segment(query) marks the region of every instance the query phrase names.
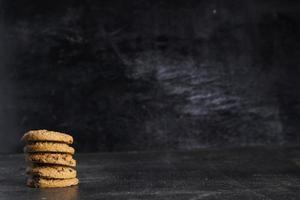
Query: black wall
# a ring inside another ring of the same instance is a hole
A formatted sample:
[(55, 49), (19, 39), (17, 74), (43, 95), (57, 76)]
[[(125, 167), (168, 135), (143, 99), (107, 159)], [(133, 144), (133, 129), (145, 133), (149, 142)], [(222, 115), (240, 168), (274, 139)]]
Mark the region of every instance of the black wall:
[(75, 146), (80, 152), (95, 151), (151, 150), (162, 149), (191, 149), (215, 146), (275, 144), (300, 144), (300, 86), (299, 49), (300, 1), (222, 0), (149, 1), (145, 0), (76, 1), (72, 0), (48, 1), (30, 0), (17, 1), (3, 0), (0, 6), (0, 152), (18, 152), (22, 151), (19, 139), (26, 130), (43, 128), (67, 132), (75, 137)]

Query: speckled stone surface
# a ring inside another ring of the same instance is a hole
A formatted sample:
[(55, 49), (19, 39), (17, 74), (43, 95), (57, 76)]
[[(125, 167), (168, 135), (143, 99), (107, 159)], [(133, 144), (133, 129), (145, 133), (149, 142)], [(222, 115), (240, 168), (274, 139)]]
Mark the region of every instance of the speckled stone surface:
[(297, 147), (262, 147), (209, 150), (170, 152), (163, 151), (157, 152), (100, 153), (90, 154), (79, 154), (76, 158), (78, 162), (78, 176), (80, 184), (74, 187), (55, 189), (33, 189), (26, 186), (25, 166), (22, 155), (0, 155), (0, 200), (18, 199), (46, 200), (58, 199), (71, 200), (80, 199), (84, 200), (121, 199), (135, 200), (140, 199), (167, 200), (242, 200), (293, 200), (300, 199), (300, 146)]

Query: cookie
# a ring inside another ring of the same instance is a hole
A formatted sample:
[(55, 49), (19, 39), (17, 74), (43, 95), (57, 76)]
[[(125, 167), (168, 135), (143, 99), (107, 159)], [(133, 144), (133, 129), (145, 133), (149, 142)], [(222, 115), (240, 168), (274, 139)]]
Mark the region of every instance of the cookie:
[(40, 188), (46, 188), (61, 187), (65, 187), (69, 186), (76, 185), (80, 182), (79, 181), (77, 178), (65, 179), (48, 179), (37, 177), (31, 177), (27, 179), (27, 186), (31, 187)]
[(60, 179), (65, 179), (76, 178), (76, 170), (72, 168), (63, 166), (58, 166), (52, 165), (54, 166), (46, 166), (28, 167), (26, 169), (26, 173), (31, 176), (33, 177), (37, 177), (35, 176), (51, 179), (49, 178)]
[(53, 153), (33, 153), (31, 154), (26, 154), (25, 158), (27, 162), (39, 163), (43, 163), (52, 164), (69, 166), (74, 167), (76, 166), (76, 161), (71, 157), (73, 156), (69, 154)]
[(24, 135), (22, 138), (22, 140), (26, 142), (37, 141), (45, 141), (60, 142), (70, 144), (74, 143), (73, 142), (73, 137), (67, 134), (53, 131), (43, 130), (31, 130), (24, 134)]
[(24, 148), (24, 152), (28, 153), (35, 152), (58, 152), (65, 153), (74, 154), (75, 151), (74, 148), (71, 147), (66, 144), (62, 143), (46, 142), (35, 142), (33, 143), (27, 144)]

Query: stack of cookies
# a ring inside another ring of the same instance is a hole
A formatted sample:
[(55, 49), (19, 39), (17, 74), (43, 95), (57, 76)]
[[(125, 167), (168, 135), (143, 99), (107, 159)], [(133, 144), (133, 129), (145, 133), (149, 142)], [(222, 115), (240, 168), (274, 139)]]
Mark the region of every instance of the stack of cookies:
[(27, 185), (31, 187), (38, 187), (42, 188), (55, 187), (64, 187), (78, 184), (78, 180), (76, 177), (76, 162), (73, 158), (73, 155), (75, 152), (74, 148), (68, 146), (74, 142), (72, 136), (62, 133), (52, 131), (44, 130), (33, 130), (24, 134), (22, 140), (26, 142), (26, 146), (24, 147), (25, 157), (28, 166), (27, 167), (26, 172), (29, 176), (27, 181)]

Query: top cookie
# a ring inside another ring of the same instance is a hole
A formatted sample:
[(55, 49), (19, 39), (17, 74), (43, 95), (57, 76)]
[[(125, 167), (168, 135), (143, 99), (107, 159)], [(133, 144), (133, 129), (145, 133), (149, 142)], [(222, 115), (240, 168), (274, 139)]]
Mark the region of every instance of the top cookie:
[(73, 142), (73, 137), (67, 134), (62, 133), (53, 131), (43, 130), (31, 130), (24, 134), (24, 135), (22, 138), (22, 140), (26, 142), (37, 141), (45, 141), (60, 142), (70, 144), (74, 143)]

